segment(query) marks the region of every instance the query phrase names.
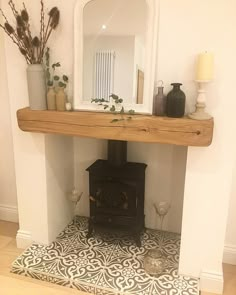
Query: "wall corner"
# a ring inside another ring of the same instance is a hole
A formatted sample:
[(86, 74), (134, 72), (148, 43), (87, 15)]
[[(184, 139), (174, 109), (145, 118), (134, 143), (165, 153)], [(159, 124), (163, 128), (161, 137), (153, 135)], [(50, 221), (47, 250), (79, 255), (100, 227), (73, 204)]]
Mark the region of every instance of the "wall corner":
[(223, 271), (219, 272), (203, 271), (202, 270), (200, 277), (200, 290), (206, 292), (217, 294), (223, 294), (224, 279), (223, 278)]
[(22, 230), (18, 230), (16, 237), (17, 248), (21, 249), (25, 249), (31, 245), (33, 241), (32, 240), (31, 233), (27, 231)]
[(229, 264), (236, 265), (236, 245), (228, 244), (226, 244), (224, 248), (223, 262), (227, 264)]

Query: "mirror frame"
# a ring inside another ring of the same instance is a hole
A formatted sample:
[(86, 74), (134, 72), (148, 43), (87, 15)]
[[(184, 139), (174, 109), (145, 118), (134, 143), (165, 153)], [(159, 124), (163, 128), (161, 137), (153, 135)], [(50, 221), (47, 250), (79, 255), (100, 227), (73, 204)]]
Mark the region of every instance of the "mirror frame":
[[(151, 114), (152, 110), (154, 90), (155, 79), (157, 58), (158, 38), (159, 12), (159, 4), (160, 0), (145, 0), (148, 7), (147, 19), (148, 19), (147, 27), (147, 31), (145, 55), (145, 67), (144, 71), (145, 75), (144, 91), (144, 95), (143, 104), (129, 104), (123, 103), (125, 110), (133, 109), (138, 113), (146, 113)], [(74, 110), (105, 111), (99, 107), (91, 102), (83, 101), (83, 39), (83, 11), (86, 4), (93, 0), (77, 0), (75, 7), (74, 16)]]

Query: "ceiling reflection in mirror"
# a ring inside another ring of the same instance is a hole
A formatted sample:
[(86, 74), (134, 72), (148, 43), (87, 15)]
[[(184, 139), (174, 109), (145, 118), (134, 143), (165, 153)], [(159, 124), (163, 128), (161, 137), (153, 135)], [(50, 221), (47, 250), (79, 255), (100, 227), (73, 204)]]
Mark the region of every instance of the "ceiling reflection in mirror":
[(108, 101), (110, 100), (109, 96), (113, 93), (124, 99), (124, 103), (133, 104), (143, 104), (143, 96), (145, 76), (144, 67), (145, 69), (145, 50), (146, 38), (147, 16), (147, 7), (146, 0), (92, 0), (85, 5), (83, 12), (83, 101), (91, 101), (92, 98), (102, 98)]

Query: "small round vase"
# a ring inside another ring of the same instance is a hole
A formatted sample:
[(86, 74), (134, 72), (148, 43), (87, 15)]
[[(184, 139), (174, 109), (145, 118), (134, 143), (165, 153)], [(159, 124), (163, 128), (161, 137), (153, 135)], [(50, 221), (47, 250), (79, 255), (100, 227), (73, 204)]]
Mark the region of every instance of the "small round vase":
[(66, 95), (64, 89), (64, 87), (59, 87), (57, 92), (56, 95), (56, 107), (57, 111), (66, 111)]
[(144, 259), (144, 268), (147, 273), (153, 276), (158, 276), (164, 273), (165, 269), (167, 265), (167, 259), (165, 255), (158, 249), (152, 249), (150, 250), (149, 250)]
[(181, 83), (172, 83), (173, 89), (169, 92), (167, 96), (167, 100), (166, 113), (168, 117), (179, 118), (183, 117), (185, 113), (185, 105), (186, 97), (184, 92), (180, 89)]
[(54, 87), (50, 87), (48, 88), (47, 97), (47, 104), (48, 110), (56, 110), (56, 93), (54, 89)]

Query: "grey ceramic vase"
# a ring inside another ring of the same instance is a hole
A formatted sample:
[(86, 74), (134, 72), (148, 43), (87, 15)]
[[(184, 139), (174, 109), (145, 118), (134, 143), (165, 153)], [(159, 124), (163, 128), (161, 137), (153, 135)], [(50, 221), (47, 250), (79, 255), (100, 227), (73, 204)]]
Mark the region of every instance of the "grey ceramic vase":
[(181, 83), (172, 83), (173, 89), (169, 92), (167, 96), (167, 100), (166, 113), (168, 117), (179, 118), (183, 117), (185, 113), (185, 105), (186, 97), (184, 92), (180, 89)]
[(47, 109), (46, 100), (46, 85), (45, 72), (42, 64), (33, 64), (32, 65), (28, 65), (27, 72), (28, 91), (29, 97), (29, 103), (30, 109), (35, 110), (45, 110)]
[(164, 92), (164, 87), (160, 86), (161, 87), (157, 87), (158, 91), (158, 93), (154, 96), (153, 103), (153, 115), (158, 116), (164, 116), (166, 113), (166, 95), (165, 97), (163, 90)]

